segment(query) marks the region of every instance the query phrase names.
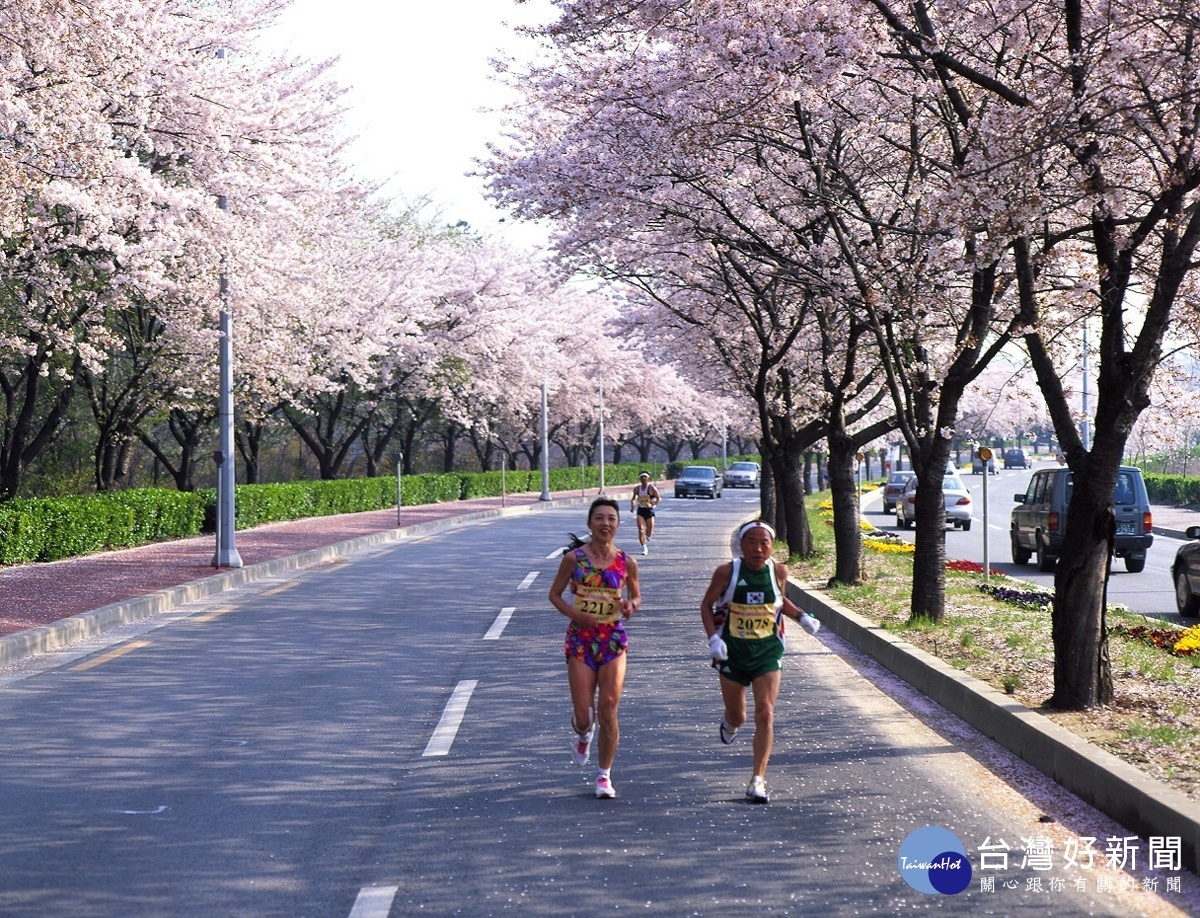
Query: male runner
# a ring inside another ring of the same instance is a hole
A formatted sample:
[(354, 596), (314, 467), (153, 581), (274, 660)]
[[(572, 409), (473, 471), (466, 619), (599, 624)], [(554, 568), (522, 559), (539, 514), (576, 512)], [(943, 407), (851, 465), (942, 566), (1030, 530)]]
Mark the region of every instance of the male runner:
[(769, 799), (765, 784), (765, 772), (773, 744), (774, 709), (780, 691), (782, 662), (785, 648), (783, 614), (798, 620), (804, 629), (815, 635), (820, 626), (816, 619), (804, 613), (786, 597), (787, 568), (772, 558), (775, 532), (767, 523), (755, 519), (739, 529), (741, 557), (718, 567), (702, 600), (701, 611), (711, 655), (718, 670), (725, 714), (718, 730), (724, 744), (733, 743), (738, 730), (746, 721), (746, 688), (751, 687), (754, 698), (753, 772), (745, 796), (750, 803), (765, 804)]
[(650, 483), (650, 475), (646, 472), (642, 472), (639, 477), (639, 484), (631, 497), (630, 508), (631, 512), (636, 511), (639, 541), (642, 547), (642, 555), (648, 555), (648, 543), (653, 533), (655, 517), (655, 508), (661, 501), (661, 496), (656, 487)]

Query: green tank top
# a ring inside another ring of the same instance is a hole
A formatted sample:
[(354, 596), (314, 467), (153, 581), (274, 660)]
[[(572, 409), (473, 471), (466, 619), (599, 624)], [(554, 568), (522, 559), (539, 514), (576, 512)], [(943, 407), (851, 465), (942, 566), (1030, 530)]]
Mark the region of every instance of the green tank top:
[(779, 613), (782, 606), (782, 600), (775, 575), (773, 560), (769, 560), (760, 571), (753, 571), (743, 564), (743, 559), (735, 559), (731, 573), (731, 581), (722, 600), (722, 605), (729, 605), (729, 610), (725, 623), (726, 636), (739, 640), (763, 640), (779, 636)]

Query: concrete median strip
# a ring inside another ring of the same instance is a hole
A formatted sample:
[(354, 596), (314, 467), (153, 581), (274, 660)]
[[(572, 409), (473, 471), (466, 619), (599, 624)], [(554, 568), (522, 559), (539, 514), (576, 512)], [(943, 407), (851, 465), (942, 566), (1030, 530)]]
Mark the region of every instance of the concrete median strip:
[(108, 605), (45, 625), (0, 637), (0, 666), (10, 665), (22, 659), (39, 654), (50, 653), (132, 622), (140, 621), (243, 585), (277, 577), (287, 572), (323, 563), (376, 546), (386, 545), (403, 539), (452, 529), (489, 519), (516, 515), (557, 506), (567, 506), (583, 503), (591, 498), (558, 498), (549, 502), (483, 510), (358, 537), (328, 546), (224, 572)]
[(789, 595), (799, 608), (816, 616), (825, 627), (871, 657), (913, 687), (1102, 812), (1143, 836), (1180, 837), (1184, 868), (1200, 874), (1200, 804), (1056, 724), (981, 681), (954, 669), (935, 657), (903, 641), (854, 612), (815, 591), (806, 589), (790, 582)]

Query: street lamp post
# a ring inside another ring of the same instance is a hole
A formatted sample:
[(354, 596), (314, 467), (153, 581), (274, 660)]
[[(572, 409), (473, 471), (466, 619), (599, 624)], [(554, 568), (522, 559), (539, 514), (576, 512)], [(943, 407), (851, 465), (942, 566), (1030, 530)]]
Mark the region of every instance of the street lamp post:
[(1083, 327), (1082, 378), (1082, 403), (1081, 436), (1084, 450), (1090, 450), (1090, 436), (1091, 436), (1089, 415), (1090, 411), (1089, 398), (1089, 369), (1088, 350), (1089, 346), (1087, 322), (1085, 318)]
[(548, 407), (547, 384), (543, 381), (541, 387), (541, 441), (542, 473), (542, 492), (539, 500), (546, 501), (552, 500), (549, 489), (549, 468), (548, 413)]
[[(216, 541), (213, 566), (219, 568), (241, 568), (243, 563), (235, 544), (235, 471), (233, 459), (234, 439), (232, 320), (226, 256), (222, 255), (219, 288), (220, 305), (219, 368), (219, 408), (218, 417), (219, 447), (214, 456), (217, 462)], [(227, 213), (229, 209), (227, 196), (219, 194), (217, 201), (219, 209)]]
[(602, 496), (605, 492), (605, 457), (604, 452), (605, 448), (604, 429), (604, 407), (603, 384), (600, 380), (599, 387), (599, 412), (598, 435), (599, 446), (598, 450), (599, 456), (599, 487), (598, 494)]

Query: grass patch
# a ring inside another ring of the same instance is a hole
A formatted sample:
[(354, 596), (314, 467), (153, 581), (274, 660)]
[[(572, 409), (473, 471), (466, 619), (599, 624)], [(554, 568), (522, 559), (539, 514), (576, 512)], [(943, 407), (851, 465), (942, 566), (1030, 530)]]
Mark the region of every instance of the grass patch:
[(1124, 734), (1129, 739), (1137, 741), (1148, 742), (1154, 745), (1164, 745), (1177, 746), (1184, 745), (1196, 738), (1197, 734), (1195, 730), (1169, 724), (1149, 724), (1139, 721), (1134, 721), (1126, 727)]
[(875, 625), (1008, 695), (1196, 799), (1200, 799), (1200, 777), (1193, 766), (1200, 747), (1200, 705), (1200, 648), (1190, 656), (1174, 652), (1184, 630), (1137, 614), (1116, 604), (1107, 608), (1108, 640), (1115, 696), (1112, 704), (1085, 712), (1057, 712), (1044, 707), (1053, 692), (1054, 657), (1051, 612), (1044, 592), (994, 569), (986, 581), (981, 566), (953, 557), (955, 542), (948, 539), (945, 615), (941, 621), (910, 621), (912, 554), (864, 550), (862, 585), (826, 587), (834, 569), (833, 527), (825, 524), (818, 498), (810, 498), (809, 507), (817, 553), (812, 559), (788, 562), (793, 578), (825, 593)]

